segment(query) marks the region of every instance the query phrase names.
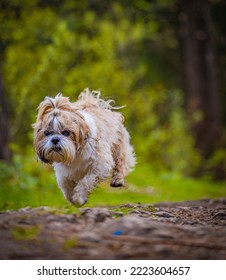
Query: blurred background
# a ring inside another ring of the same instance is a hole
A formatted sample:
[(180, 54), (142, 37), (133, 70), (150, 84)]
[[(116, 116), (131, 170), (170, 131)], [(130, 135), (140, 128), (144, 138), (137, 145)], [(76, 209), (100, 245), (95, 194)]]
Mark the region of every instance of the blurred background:
[(33, 138), (31, 125), (35, 122), (36, 108), (46, 95), (55, 96), (59, 91), (74, 101), (82, 90), (87, 87), (93, 90), (101, 90), (103, 97), (115, 99), (117, 105), (126, 105), (122, 112), (125, 116), (125, 124), (131, 135), (131, 140), (137, 155), (137, 166), (128, 178), (128, 188), (121, 190), (115, 190), (104, 184), (90, 196), (89, 206), (128, 203), (143, 203), (226, 196), (226, 132), (226, 2), (222, 0), (117, 0), (113, 1), (101, 0), (0, 0), (0, 7), (0, 209), (45, 205), (67, 207), (67, 203), (57, 186), (52, 168), (37, 162), (32, 145)]

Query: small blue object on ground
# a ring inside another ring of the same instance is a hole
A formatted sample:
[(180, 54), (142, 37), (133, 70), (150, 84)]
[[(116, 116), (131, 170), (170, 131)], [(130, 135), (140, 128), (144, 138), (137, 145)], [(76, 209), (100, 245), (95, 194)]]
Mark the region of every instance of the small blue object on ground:
[(114, 236), (119, 236), (123, 234), (123, 231), (122, 230), (118, 230), (114, 232), (113, 233)]

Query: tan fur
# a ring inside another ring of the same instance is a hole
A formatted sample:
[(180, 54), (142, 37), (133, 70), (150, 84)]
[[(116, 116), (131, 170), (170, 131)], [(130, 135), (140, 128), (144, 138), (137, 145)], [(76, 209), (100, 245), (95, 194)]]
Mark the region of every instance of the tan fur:
[(73, 103), (67, 98), (59, 94), (54, 98), (46, 97), (44, 101), (39, 104), (37, 120), (34, 126), (34, 145), (37, 156), (43, 162), (52, 164), (55, 170), (58, 184), (67, 199), (74, 204), (80, 206), (86, 203), (89, 193), (100, 182), (104, 180), (112, 174), (111, 186), (115, 187), (124, 186), (124, 178), (135, 164), (135, 159), (133, 149), (129, 142), (129, 135), (123, 124), (123, 116), (118, 112), (112, 111), (120, 107), (114, 107), (112, 100), (103, 101), (100, 97), (100, 92), (91, 92), (86, 88), (80, 95), (77, 102)]

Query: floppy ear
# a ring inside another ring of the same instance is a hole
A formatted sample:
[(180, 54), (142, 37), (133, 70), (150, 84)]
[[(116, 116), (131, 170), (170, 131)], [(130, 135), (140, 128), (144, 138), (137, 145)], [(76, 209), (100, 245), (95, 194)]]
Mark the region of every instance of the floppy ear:
[(81, 150), (80, 149), (84, 144), (86, 139), (87, 139), (89, 132), (89, 128), (86, 122), (85, 121), (83, 116), (77, 111), (75, 115), (74, 116), (73, 121), (73, 125), (71, 128), (71, 129), (74, 133), (74, 140), (77, 147), (77, 150)]

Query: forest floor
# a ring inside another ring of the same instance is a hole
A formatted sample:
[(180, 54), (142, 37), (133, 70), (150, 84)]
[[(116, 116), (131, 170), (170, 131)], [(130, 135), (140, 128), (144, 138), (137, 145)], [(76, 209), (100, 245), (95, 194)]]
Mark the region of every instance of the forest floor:
[(33, 208), (28, 207), (14, 211), (0, 212), (0, 259), (226, 259), (226, 199), (220, 199), (210, 200), (206, 199), (173, 203), (143, 204), (127, 204), (116, 207), (96, 208), (80, 208), (74, 213), (67, 214), (56, 208), (43, 207)]

